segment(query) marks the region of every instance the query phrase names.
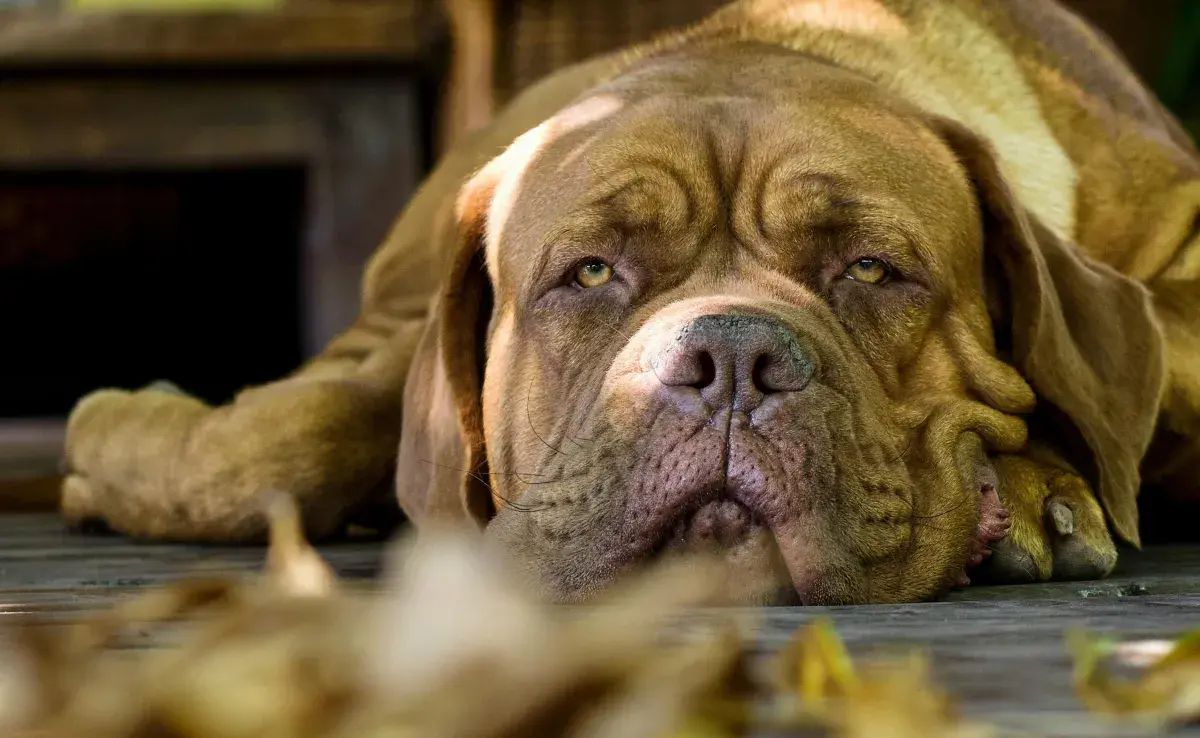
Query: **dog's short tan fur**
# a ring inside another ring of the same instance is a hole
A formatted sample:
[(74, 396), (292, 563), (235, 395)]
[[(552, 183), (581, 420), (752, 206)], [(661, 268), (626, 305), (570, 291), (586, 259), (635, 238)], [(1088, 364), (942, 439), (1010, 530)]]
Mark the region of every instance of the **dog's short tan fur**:
[[(420, 190), (366, 270), (360, 319), (298, 373), (216, 408), (162, 390), (100, 391), (82, 399), (70, 419), (62, 510), (71, 519), (98, 517), (132, 535), (177, 539), (242, 539), (263, 534), (256, 494), (283, 489), (300, 499), (314, 534), (328, 533), (388, 478), (399, 446), (397, 487), (401, 505), (415, 521), (474, 520), (523, 563), (531, 579), (557, 599), (582, 598), (649, 551), (619, 518), (644, 504), (629, 489), (667, 490), (665, 472), (644, 470), (648, 393), (630, 384), (639, 352), (686, 319), (715, 311), (769, 316), (811, 345), (823, 387), (855, 408), (827, 444), (814, 440), (834, 427), (813, 425), (803, 439), (787, 436), (817, 405), (797, 405), (790, 426), (765, 433), (838, 471), (820, 486), (776, 452), (762, 451), (767, 540), (742, 540), (727, 553), (747, 568), (745, 600), (773, 600), (775, 588), (791, 583), (806, 602), (927, 599), (960, 579), (982, 513), (968, 494), (984, 472), (996, 478), (1013, 524), (997, 546), (998, 570), (1013, 579), (1102, 575), (1117, 557), (1104, 517), (1119, 538), (1138, 543), (1137, 491), (1144, 480), (1183, 497), (1200, 492), (1200, 169), (1196, 147), (1106, 42), (1077, 17), (1046, 0), (744, 0), (677, 34), (555, 74), (517, 98), (489, 127), (448, 155)], [(648, 255), (638, 299), (624, 310), (588, 313), (541, 299), (531, 285), (567, 244), (599, 242), (613, 229)], [(850, 236), (815, 251), (816, 232), (886, 240), (907, 228), (911, 238), (891, 250), (922, 265), (926, 289), (883, 299), (796, 270), (828, 260)], [(768, 181), (772, 165), (794, 177), (797, 186), (747, 191), (748, 181)]]

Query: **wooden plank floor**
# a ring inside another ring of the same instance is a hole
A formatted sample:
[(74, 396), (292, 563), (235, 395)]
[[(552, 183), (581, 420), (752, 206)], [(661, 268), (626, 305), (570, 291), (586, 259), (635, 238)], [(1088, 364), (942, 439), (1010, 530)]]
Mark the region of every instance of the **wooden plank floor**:
[[(779, 608), (756, 611), (758, 643), (764, 652), (778, 647), (802, 624), (820, 614), (831, 616), (853, 652), (866, 653), (875, 648), (902, 645), (931, 647), (938, 679), (955, 693), (965, 711), (1012, 729), (1053, 736), (1145, 735), (1086, 715), (1072, 693), (1062, 632), (1072, 624), (1128, 637), (1169, 637), (1200, 625), (1200, 547), (1164, 547), (1126, 555), (1116, 576), (1102, 582), (972, 588), (941, 603), (835, 608)], [(256, 571), (262, 566), (264, 551), (261, 547), (169, 545), (136, 543), (116, 536), (86, 536), (67, 532), (55, 515), (44, 513), (0, 514), (0, 624), (10, 617), (35, 613), (53, 618), (68, 618), (105, 606), (144, 587), (199, 572)], [(345, 542), (322, 546), (322, 553), (343, 577), (367, 580), (378, 572), (383, 547), (380, 543)], [(1177, 734), (1200, 736), (1200, 730)]]
[[(118, 598), (135, 593), (138, 588), (173, 581), (190, 574), (252, 572), (262, 569), (266, 549), (260, 546), (217, 546), (140, 543), (115, 535), (85, 535), (68, 531), (54, 513), (0, 513), (0, 623), (6, 614), (40, 613), (50, 617), (68, 616), (108, 605)], [(383, 546), (378, 542), (344, 542), (321, 547), (323, 555), (343, 578), (366, 579), (377, 574)]]

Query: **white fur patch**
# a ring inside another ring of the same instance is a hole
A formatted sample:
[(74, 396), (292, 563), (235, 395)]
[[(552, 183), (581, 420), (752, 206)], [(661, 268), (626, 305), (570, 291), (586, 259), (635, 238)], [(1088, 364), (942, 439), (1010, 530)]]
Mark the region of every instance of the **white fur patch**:
[[(886, 16), (857, 10), (856, 6), (878, 5), (877, 0), (815, 0), (809, 3), (788, 3), (775, 0), (753, 0), (747, 8), (761, 20), (776, 27), (793, 25), (798, 33), (792, 48), (820, 54), (838, 65), (867, 74), (932, 113), (953, 119), (990, 140), (1000, 157), (1000, 165), (1021, 202), (1058, 236), (1073, 239), (1076, 223), (1076, 171), (1072, 161), (1057, 140), (1044, 117), (1036, 93), (1022, 73), (1010, 50), (995, 34), (949, 4), (921, 4), (905, 21), (908, 33), (880, 32), (888, 24), (863, 22), (861, 18)], [(814, 25), (861, 37), (861, 43), (825, 43), (803, 31)], [(843, 7), (846, 19), (835, 21)], [(769, 9), (776, 10), (772, 17), (765, 16)]]
[(501, 154), (487, 164), (477, 177), (485, 183), (494, 182), (494, 189), (487, 210), (487, 222), (485, 234), (485, 260), (490, 276), (494, 283), (498, 281), (498, 256), (505, 226), (518, 198), (526, 171), (539, 153), (560, 136), (614, 114), (624, 105), (620, 99), (611, 95), (596, 95), (569, 107), (520, 136)]
[(793, 0), (755, 0), (749, 4), (747, 11), (751, 17), (761, 17), (777, 23), (798, 24), (846, 32), (903, 36), (907, 33), (903, 20), (876, 0), (810, 0), (806, 2), (797, 2)]

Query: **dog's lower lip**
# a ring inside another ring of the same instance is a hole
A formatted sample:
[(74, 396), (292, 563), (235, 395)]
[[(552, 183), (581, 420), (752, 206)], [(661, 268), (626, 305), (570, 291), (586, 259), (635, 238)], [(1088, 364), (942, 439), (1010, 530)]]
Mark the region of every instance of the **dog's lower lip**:
[(725, 494), (719, 494), (681, 512), (674, 524), (667, 529), (662, 540), (654, 549), (655, 553), (693, 549), (699, 547), (723, 546), (730, 545), (744, 536), (759, 523), (752, 511), (742, 503)]

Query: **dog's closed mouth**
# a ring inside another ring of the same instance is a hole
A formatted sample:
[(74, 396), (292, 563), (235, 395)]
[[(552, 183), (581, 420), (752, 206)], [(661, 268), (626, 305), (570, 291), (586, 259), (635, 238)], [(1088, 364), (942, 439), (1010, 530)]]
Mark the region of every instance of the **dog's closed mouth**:
[(673, 526), (669, 528), (655, 553), (708, 550), (728, 547), (742, 540), (753, 531), (761, 529), (762, 524), (748, 507), (725, 493), (720, 493), (683, 512)]

